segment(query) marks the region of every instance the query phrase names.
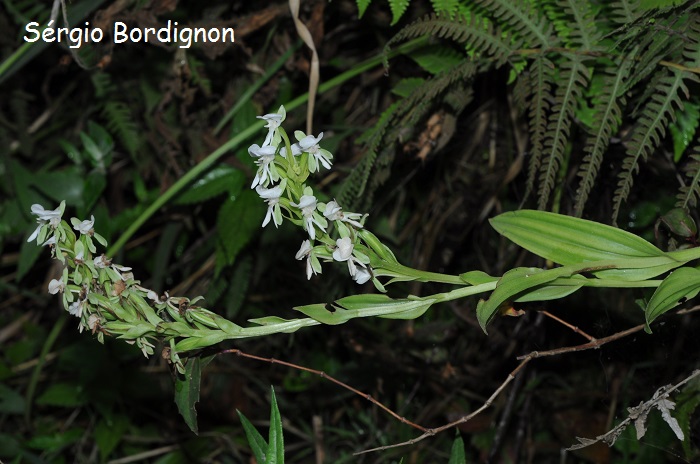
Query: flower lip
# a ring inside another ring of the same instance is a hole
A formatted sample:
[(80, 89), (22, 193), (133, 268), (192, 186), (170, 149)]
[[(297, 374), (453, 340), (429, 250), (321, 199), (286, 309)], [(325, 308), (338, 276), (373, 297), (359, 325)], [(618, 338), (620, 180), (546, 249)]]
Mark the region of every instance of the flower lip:
[(334, 260), (342, 262), (342, 261), (346, 261), (351, 258), (354, 246), (351, 239), (348, 237), (337, 239), (336, 244), (336, 248), (333, 253)]
[(94, 215), (91, 215), (91, 219), (89, 220), (85, 220), (79, 223), (78, 225), (74, 226), (74, 229), (84, 235), (89, 235), (92, 230), (93, 230), (94, 222), (95, 220)]

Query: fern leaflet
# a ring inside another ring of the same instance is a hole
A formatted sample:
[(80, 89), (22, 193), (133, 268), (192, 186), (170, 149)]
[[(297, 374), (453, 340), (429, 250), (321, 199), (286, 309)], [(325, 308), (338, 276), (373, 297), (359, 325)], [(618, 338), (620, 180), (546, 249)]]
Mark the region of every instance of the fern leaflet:
[(391, 25), (393, 26), (398, 22), (405, 12), (411, 0), (389, 0), (389, 3), (392, 14), (392, 20)]
[(694, 147), (690, 156), (690, 160), (685, 168), (686, 177), (690, 178), (690, 184), (681, 187), (677, 198), (676, 207), (687, 209), (690, 207), (696, 207), (698, 203), (698, 198), (700, 198), (700, 143)]
[(571, 56), (568, 61), (563, 63), (560, 78), (562, 84), (556, 89), (555, 103), (548, 121), (544, 144), (545, 152), (539, 174), (538, 209), (546, 209), (550, 194), (555, 185), (558, 172), (565, 150), (569, 135), (576, 103), (581, 97), (583, 89), (587, 87), (589, 79), (589, 71), (579, 57)]
[(528, 176), (526, 184), (525, 200), (529, 197), (534, 188), (544, 149), (544, 141), (547, 124), (547, 115), (550, 109), (555, 69), (554, 64), (543, 54), (531, 64), (529, 77), (531, 89), (530, 93), (529, 110), (531, 157), (529, 164)]
[(589, 2), (577, 0), (559, 0), (556, 4), (547, 9), (559, 36), (563, 38), (565, 43), (568, 48), (577, 49), (585, 51), (600, 50), (601, 47), (599, 43), (601, 34), (596, 25), (596, 21)]
[[(574, 215), (578, 217), (582, 215), (584, 207), (594, 183), (605, 152), (609, 144), (611, 136), (616, 133), (621, 121), (621, 107), (625, 106), (626, 97), (622, 91), (631, 71), (633, 61), (629, 59), (623, 59), (615, 64), (616, 70), (613, 74), (604, 73), (602, 91), (593, 98), (594, 112), (594, 130), (587, 142), (584, 149), (585, 155), (582, 165), (577, 174), (581, 179), (577, 191)], [(630, 53), (633, 57), (635, 52)]]
[(536, 44), (549, 49), (555, 45), (556, 39), (551, 36), (551, 25), (543, 18), (539, 18), (536, 13), (532, 13), (531, 2), (523, 0), (477, 0), (481, 10), (490, 14), (499, 21), (504, 24), (504, 29), (515, 33), (526, 41), (531, 45)]
[(489, 21), (475, 14), (470, 17), (459, 16), (455, 21), (443, 16), (433, 14), (418, 20), (404, 28), (388, 43), (387, 47), (396, 42), (420, 36), (431, 35), (456, 41), (467, 45), (469, 49), (474, 51), (481, 55), (485, 54), (491, 56), (497, 60), (497, 66), (502, 65), (519, 45), (513, 43), (508, 39), (504, 38), (503, 32)]
[(666, 132), (669, 123), (675, 120), (674, 106), (682, 109), (682, 102), (679, 95), (679, 90), (683, 91), (687, 98), (688, 90), (683, 81), (684, 73), (678, 70), (666, 71), (666, 75), (660, 79), (656, 88), (657, 92), (653, 94), (644, 109), (629, 143), (628, 147), (613, 200), (613, 224), (616, 224), (622, 203), (627, 199), (633, 184), (633, 177), (638, 172), (640, 159), (645, 161), (648, 157), (659, 145)]

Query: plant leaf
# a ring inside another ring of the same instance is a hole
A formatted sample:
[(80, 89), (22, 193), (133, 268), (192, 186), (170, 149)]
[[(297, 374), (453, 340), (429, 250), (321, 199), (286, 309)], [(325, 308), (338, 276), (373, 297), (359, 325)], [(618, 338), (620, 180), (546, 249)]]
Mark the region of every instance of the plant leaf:
[(686, 299), (694, 298), (700, 291), (700, 270), (688, 267), (683, 267), (674, 271), (666, 277), (656, 290), (650, 300), (645, 310), (646, 321), (648, 326), (657, 318), (681, 303)]
[(270, 424), (268, 446), (265, 463), (268, 464), (284, 464), (284, 444), (282, 422), (281, 417), (274, 392), (274, 390), (271, 386), (271, 407)]
[(263, 437), (247, 418), (241, 412), (237, 410), (240, 419), (246, 435), (249, 444), (257, 462), (260, 463), (265, 463), (265, 452), (268, 447), (267, 443)]
[(175, 402), (181, 415), (190, 429), (198, 435), (197, 412), (194, 405), (199, 401), (201, 374), (201, 369), (207, 365), (215, 356), (210, 356), (205, 358), (194, 357), (189, 359), (185, 367), (185, 372), (183, 376), (177, 375), (175, 382)]

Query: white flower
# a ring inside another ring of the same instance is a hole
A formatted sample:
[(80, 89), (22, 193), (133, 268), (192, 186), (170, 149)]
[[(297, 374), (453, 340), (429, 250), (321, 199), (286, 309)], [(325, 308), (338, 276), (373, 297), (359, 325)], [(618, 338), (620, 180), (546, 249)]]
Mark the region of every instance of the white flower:
[[(60, 223), (64, 207), (63, 202), (59, 207), (54, 210), (46, 210), (42, 205), (34, 204), (31, 207), (31, 211), (37, 218), (38, 226), (30, 236), (26, 242), (31, 242), (37, 238), (43, 226), (47, 224), (51, 225), (55, 229)], [(44, 243), (45, 246), (48, 243)]]
[(335, 200), (330, 201), (332, 202), (327, 203), (324, 213), (324, 217), (329, 220), (336, 221), (338, 220), (349, 223), (357, 228), (363, 228), (362, 224), (356, 221), (356, 219), (360, 219), (362, 215), (359, 213), (344, 213), (341, 208)]
[(64, 288), (65, 288), (65, 284), (62, 279), (60, 280), (56, 279), (52, 279), (49, 283), (48, 288), (49, 293), (54, 295), (58, 293), (59, 292), (63, 292)]
[(351, 258), (354, 247), (352, 240), (348, 237), (337, 239), (336, 244), (336, 248), (333, 253), (333, 259), (340, 262), (345, 261)]
[(248, 150), (250, 155), (256, 158), (255, 162), (259, 167), (252, 184), (250, 188), (254, 188), (258, 185), (266, 186), (270, 181), (274, 181), (279, 178), (274, 165), (274, 160), (276, 149), (274, 146), (266, 146), (264, 145), (261, 147), (256, 144), (252, 144)]
[(325, 224), (319, 221), (316, 214), (317, 200), (314, 195), (305, 194), (300, 198), (299, 203), (290, 203), (292, 206), (300, 208), (303, 216), (305, 220), (304, 227), (307, 231), (311, 239), (315, 239), (315, 231), (314, 224), (318, 226), (325, 233)]
[[(290, 146), (293, 155), (296, 156), (301, 155), (302, 151), (298, 143), (295, 143)], [(287, 151), (285, 146), (282, 146), (280, 150), (280, 155), (284, 158), (286, 159), (286, 153)]]
[(53, 245), (57, 244), (56, 243), (56, 235), (54, 235), (44, 242), (42, 246)]
[(318, 144), (323, 137), (323, 131), (316, 138), (312, 135), (306, 135), (300, 131), (295, 131), (295, 137), (297, 138), (299, 146), (302, 152), (306, 152), (310, 154), (309, 161), (309, 168), (310, 172), (317, 172), (320, 168), (319, 162), (327, 169), (331, 169), (331, 162), (332, 154), (326, 150), (321, 148)]
[(263, 147), (271, 145), (276, 131), (284, 120), (286, 116), (286, 112), (284, 107), (280, 106), (277, 113), (273, 113), (267, 114), (263, 116), (257, 116), (257, 118), (267, 121), (267, 123), (265, 127), (269, 129), (268, 133), (263, 143)]
[(304, 240), (300, 248), (295, 256), (297, 260), (301, 260), (306, 258), (306, 270), (307, 280), (310, 280), (311, 276), (321, 272), (320, 263), (314, 253), (313, 249), (309, 240)]
[(360, 284), (364, 284), (365, 283), (371, 279), (371, 274), (368, 269), (362, 266), (361, 266), (359, 267), (358, 267), (356, 272), (354, 276), (352, 276), (356, 283)]
[(272, 217), (275, 227), (282, 223), (282, 216), (279, 201), (286, 188), (286, 179), (283, 179), (281, 183), (273, 188), (267, 189), (259, 185), (255, 188), (260, 197), (266, 201), (268, 205), (267, 213), (263, 222), (262, 227), (266, 226)]
[(69, 305), (68, 311), (70, 314), (80, 318), (82, 315), (84, 305), (86, 300), (81, 300), (73, 302), (70, 306)]
[(77, 218), (75, 221), (71, 220), (74, 226), (74, 229), (84, 235), (89, 235), (93, 228), (94, 224), (94, 219), (95, 221), (94, 215), (91, 215), (91, 219), (82, 221), (78, 223)]
[(111, 261), (103, 254), (98, 257), (94, 259), (94, 263), (95, 267), (99, 269), (103, 269), (107, 267), (111, 264)]
[(349, 237), (344, 237), (336, 240), (336, 247), (333, 253), (333, 259), (340, 262), (347, 261), (349, 273), (357, 283), (362, 284), (368, 281), (371, 277), (371, 275), (364, 264), (353, 255), (354, 249), (354, 245), (352, 239)]

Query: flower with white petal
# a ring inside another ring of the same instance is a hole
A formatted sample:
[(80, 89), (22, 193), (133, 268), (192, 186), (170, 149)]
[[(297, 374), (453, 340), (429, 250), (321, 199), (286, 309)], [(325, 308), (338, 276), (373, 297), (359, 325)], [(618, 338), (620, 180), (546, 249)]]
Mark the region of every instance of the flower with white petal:
[(94, 259), (94, 263), (95, 267), (99, 269), (103, 269), (107, 267), (111, 264), (111, 260), (110, 260), (103, 254)]
[[(34, 204), (31, 207), (31, 211), (37, 218), (38, 226), (30, 236), (26, 242), (30, 242), (36, 239), (40, 232), (42, 227), (48, 224), (54, 228), (55, 228), (60, 224), (62, 213), (63, 215), (64, 204), (62, 203), (59, 207), (54, 210), (46, 210), (42, 205)], [(48, 243), (44, 243), (45, 246)]]
[[(302, 152), (302, 151), (298, 143), (295, 143), (290, 146), (292, 154), (295, 156), (299, 156)], [(286, 155), (287, 151), (285, 146), (280, 147), (280, 155), (284, 158), (286, 159), (287, 157)]]
[(286, 188), (287, 179), (283, 179), (280, 184), (272, 188), (267, 189), (260, 185), (255, 188), (260, 197), (267, 202), (268, 206), (267, 212), (263, 222), (262, 227), (265, 227), (270, 221), (271, 218), (276, 228), (277, 226), (282, 223), (282, 216), (279, 204), (280, 199)]
[(49, 282), (48, 289), (49, 293), (54, 295), (58, 293), (59, 292), (63, 292), (64, 288), (65, 288), (65, 284), (61, 278), (61, 280), (57, 279), (53, 279)]
[(321, 267), (317, 257), (316, 256), (309, 240), (304, 240), (300, 248), (295, 256), (297, 260), (301, 260), (306, 258), (306, 268), (307, 280), (310, 280), (311, 276), (321, 272)]
[(286, 112), (284, 107), (280, 106), (277, 113), (273, 113), (267, 114), (263, 116), (257, 116), (258, 119), (262, 119), (268, 122), (265, 127), (269, 129), (264, 142), (263, 143), (263, 147), (266, 146), (271, 145), (273, 141), (275, 133), (281, 124), (284, 120), (286, 116)]
[(357, 228), (363, 228), (362, 224), (356, 221), (356, 219), (360, 219), (362, 215), (358, 213), (344, 213), (341, 208), (335, 200), (331, 200), (333, 201), (327, 203), (325, 209), (324, 213), (324, 217), (329, 220), (336, 221), (341, 221), (346, 222), (352, 225)]
[(261, 147), (256, 144), (252, 144), (248, 150), (250, 155), (255, 158), (255, 162), (259, 167), (252, 184), (251, 188), (254, 188), (258, 185), (267, 186), (272, 181), (279, 179), (279, 175), (276, 170), (274, 163), (275, 153), (277, 148), (273, 146), (266, 146), (264, 145)]
[(290, 202), (292, 206), (300, 208), (304, 219), (304, 227), (307, 231), (311, 239), (315, 239), (315, 229), (314, 224), (318, 226), (325, 233), (325, 225), (319, 220), (320, 216), (316, 213), (317, 201), (315, 196), (309, 193), (302, 195), (298, 203)]
[(358, 267), (356, 272), (354, 276), (352, 276), (356, 283), (360, 284), (364, 284), (365, 283), (371, 279), (371, 275), (370, 270), (365, 267), (361, 266), (359, 267)]
[(53, 235), (53, 236), (46, 240), (41, 246), (54, 245), (56, 244), (56, 235)]
[(94, 222), (95, 220), (94, 215), (91, 215), (91, 219), (82, 221), (78, 223), (78, 220), (72, 221), (75, 230), (79, 232), (83, 235), (90, 235), (91, 231), (93, 231)]
[(69, 306), (68, 310), (69, 314), (80, 318), (82, 315), (83, 309), (85, 305), (86, 300), (82, 299), (84, 300), (79, 300), (74, 302)]
[(316, 138), (312, 135), (306, 135), (300, 131), (296, 131), (294, 136), (298, 139), (298, 144), (302, 152), (306, 152), (310, 155), (308, 163), (310, 172), (317, 172), (322, 164), (326, 169), (331, 169), (331, 162), (332, 154), (326, 150), (321, 148), (318, 144), (323, 137), (323, 131)]

